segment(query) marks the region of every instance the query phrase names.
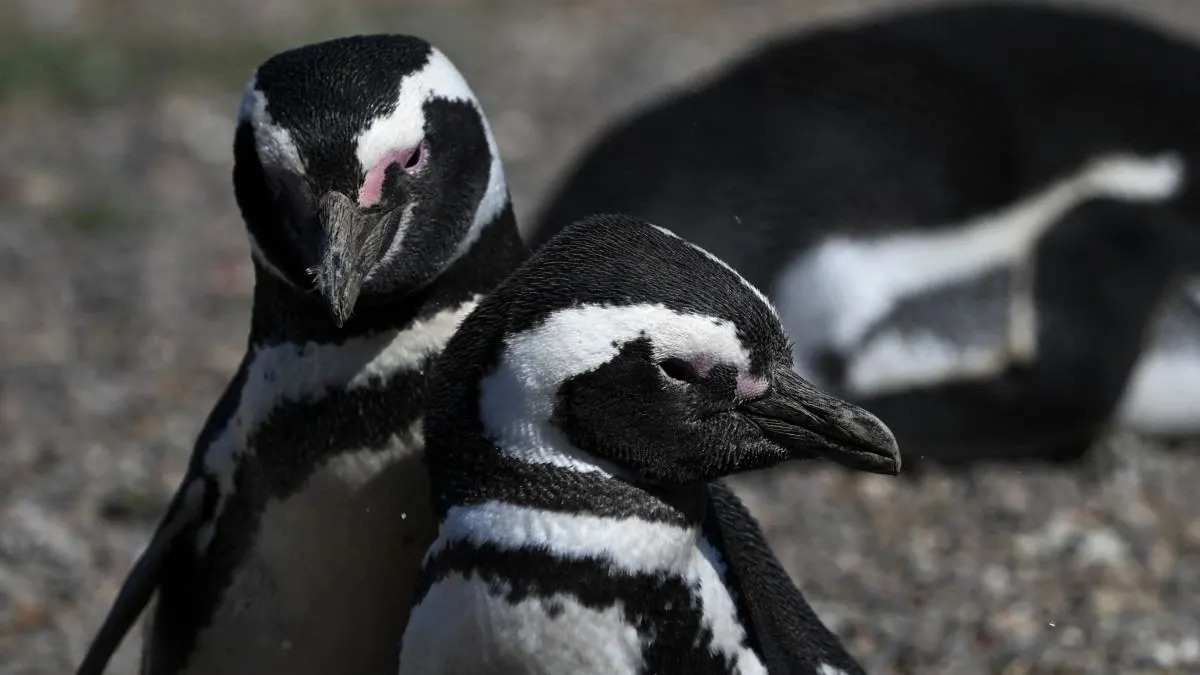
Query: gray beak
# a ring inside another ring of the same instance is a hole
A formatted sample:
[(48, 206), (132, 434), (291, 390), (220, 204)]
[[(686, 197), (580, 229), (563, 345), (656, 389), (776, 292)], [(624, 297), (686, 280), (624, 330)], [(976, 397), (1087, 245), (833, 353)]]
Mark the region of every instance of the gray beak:
[(742, 404), (739, 409), (763, 430), (766, 437), (786, 450), (795, 458), (820, 457), (834, 461), (853, 469), (895, 476), (900, 471), (901, 459), (897, 443), (892, 433), (884, 423), (866, 410), (819, 390), (788, 368), (780, 367), (774, 374), (772, 386), (764, 396)]
[(338, 192), (328, 192), (320, 199), (319, 216), (323, 237), (320, 249), (320, 261), (314, 269), (316, 287), (327, 303), (335, 323), (341, 327), (352, 314), (367, 274), (380, 258), (383, 240), (382, 216), (372, 214), (364, 214), (350, 198)]

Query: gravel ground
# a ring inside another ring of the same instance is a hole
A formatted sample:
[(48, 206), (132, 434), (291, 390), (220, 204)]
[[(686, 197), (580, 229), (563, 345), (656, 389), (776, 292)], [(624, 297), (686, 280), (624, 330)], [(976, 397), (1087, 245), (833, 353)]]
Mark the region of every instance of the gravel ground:
[[(240, 358), (248, 316), (250, 274), (246, 246), (229, 187), (233, 117), (242, 84), (254, 65), (276, 49), (323, 37), (372, 30), (409, 32), (431, 39), (460, 65), (486, 106), (504, 154), (520, 216), (529, 215), (576, 148), (610, 115), (712, 65), (775, 30), (914, 2), (823, 0), (550, 3), (463, 1), (337, 3), (323, 0), (191, 3), (91, 0), (0, 0), (0, 315), (0, 674), (65, 672), (75, 665), (179, 478), (200, 423)], [(1196, 445), (1169, 448), (1122, 436), (1108, 439), (1082, 464), (1070, 467), (980, 467), (953, 473), (932, 470), (903, 479), (853, 475), (827, 466), (785, 468), (735, 481), (787, 565), (823, 616), (876, 673), (1016, 673), (1200, 672), (1200, 460)], [(1191, 0), (1085, 3), (1122, 6), (1200, 36), (1200, 5)], [(123, 650), (113, 672), (133, 672), (136, 637)]]

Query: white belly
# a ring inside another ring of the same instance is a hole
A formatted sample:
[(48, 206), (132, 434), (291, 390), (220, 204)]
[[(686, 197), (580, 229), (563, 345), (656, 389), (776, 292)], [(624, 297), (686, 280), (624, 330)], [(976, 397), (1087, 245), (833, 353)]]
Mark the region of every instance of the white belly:
[(1152, 435), (1182, 436), (1200, 434), (1200, 292), (1200, 280), (1193, 279), (1168, 308), (1149, 340), (1148, 346), (1136, 365), (1119, 407), (1119, 418), (1123, 425), (1136, 431)]
[(583, 675), (617, 675), (641, 673), (642, 659), (640, 638), (635, 628), (626, 620), (619, 603), (600, 611), (582, 606), (571, 596), (556, 596), (552, 599), (527, 598), (512, 605), (499, 590), (494, 594), (485, 581), (456, 574), (437, 582), (414, 611), (403, 641), (400, 675), (465, 675), (479, 673), (525, 675), (556, 675), (564, 673)]
[(421, 441), (415, 429), (383, 451), (364, 451), (338, 456), (319, 469), (299, 492), (282, 502), (270, 502), (263, 513), (254, 547), (226, 591), (210, 627), (200, 633), (187, 672), (196, 674), (283, 673), (392, 673), (397, 665), (399, 641), (407, 618), (421, 556), (435, 535), (426, 469), (420, 464)]

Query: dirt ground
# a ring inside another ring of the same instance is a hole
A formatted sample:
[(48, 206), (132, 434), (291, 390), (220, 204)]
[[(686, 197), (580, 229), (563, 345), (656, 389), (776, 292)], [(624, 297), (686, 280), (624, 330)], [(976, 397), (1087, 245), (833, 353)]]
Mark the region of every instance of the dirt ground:
[[(240, 90), (255, 65), (277, 49), (336, 35), (380, 30), (417, 34), (439, 45), (460, 66), (483, 102), (499, 139), (520, 217), (528, 217), (582, 142), (611, 116), (778, 31), (915, 2), (837, 0), (520, 2), (272, 0), (163, 3), (145, 0), (0, 0), (0, 547), (0, 675), (67, 672), (75, 666), (181, 474), (200, 424), (241, 357), (248, 320), (250, 276), (246, 243), (230, 190), (232, 132)], [(854, 475), (829, 467), (785, 468), (735, 482), (793, 575), (826, 621), (874, 673), (1019, 673), (1200, 672), (1200, 446), (1166, 448), (1123, 435), (1105, 441), (1083, 464), (1067, 467), (984, 467), (898, 479)], [(1091, 1), (1087, 5), (1117, 5), (1189, 34), (1200, 35), (1200, 4), (1192, 0)], [(134, 672), (137, 635), (122, 650), (112, 673)]]

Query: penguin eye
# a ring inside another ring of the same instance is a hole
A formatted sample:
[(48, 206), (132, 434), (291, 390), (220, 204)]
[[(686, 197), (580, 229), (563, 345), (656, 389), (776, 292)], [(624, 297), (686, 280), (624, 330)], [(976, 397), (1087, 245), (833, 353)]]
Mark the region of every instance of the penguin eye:
[(404, 170), (411, 173), (421, 167), (424, 163), (425, 154), (423, 150), (424, 143), (423, 139), (410, 153), (403, 163)]
[(666, 358), (658, 364), (663, 373), (672, 379), (688, 383), (694, 383), (702, 379), (702, 377), (696, 365), (683, 359), (675, 358)]

